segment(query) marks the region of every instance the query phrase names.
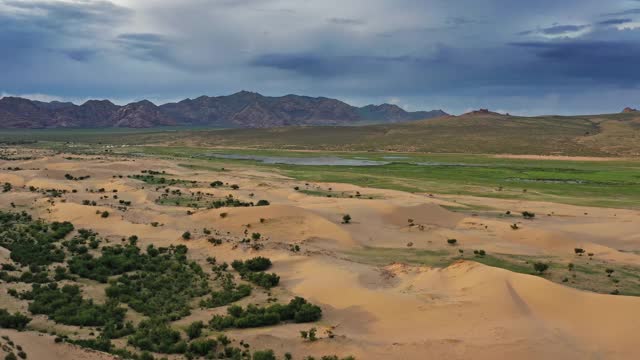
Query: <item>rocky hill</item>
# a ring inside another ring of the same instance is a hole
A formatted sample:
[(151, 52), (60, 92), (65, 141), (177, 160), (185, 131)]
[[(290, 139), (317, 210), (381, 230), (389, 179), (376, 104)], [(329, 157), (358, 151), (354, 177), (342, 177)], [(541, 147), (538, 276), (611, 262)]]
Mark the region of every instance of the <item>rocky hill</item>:
[(362, 123), (391, 123), (425, 119), (448, 115), (440, 110), (430, 111), (408, 112), (395, 105), (387, 104), (366, 106), (361, 108), (352, 106), (336, 99), (290, 95), (279, 97), (268, 97), (254, 92), (242, 91), (231, 95), (215, 97), (202, 96), (195, 99), (186, 99), (176, 103), (169, 103), (158, 106), (146, 100), (121, 106), (114, 104), (107, 100), (90, 100), (79, 106), (69, 102), (44, 102), (15, 97), (5, 97), (0, 100), (0, 128), (90, 128), (115, 127), (146, 128), (160, 126), (193, 125), (198, 126), (241, 128), (265, 128), (283, 126), (350, 125)]

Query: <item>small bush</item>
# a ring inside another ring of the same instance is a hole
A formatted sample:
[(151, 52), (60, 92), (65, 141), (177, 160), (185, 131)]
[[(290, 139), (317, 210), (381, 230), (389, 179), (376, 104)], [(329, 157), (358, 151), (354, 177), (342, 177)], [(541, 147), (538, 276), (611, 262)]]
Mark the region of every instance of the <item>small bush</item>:
[(537, 262), (533, 264), (534, 270), (540, 274), (544, 273), (549, 267), (549, 265), (545, 263), (539, 262)]
[(275, 354), (274, 354), (273, 350), (264, 350), (262, 351), (258, 351), (254, 352), (252, 359), (255, 360), (276, 360)]
[(608, 277), (610, 277), (614, 272), (614, 270), (610, 268), (608, 268), (604, 271), (606, 272)]
[(523, 218), (528, 219), (533, 219), (535, 217), (535, 213), (527, 211), (523, 211), (522, 214)]
[(187, 327), (186, 331), (187, 335), (191, 341), (192, 340), (195, 339), (201, 336), (204, 325), (202, 321), (197, 321), (192, 323)]

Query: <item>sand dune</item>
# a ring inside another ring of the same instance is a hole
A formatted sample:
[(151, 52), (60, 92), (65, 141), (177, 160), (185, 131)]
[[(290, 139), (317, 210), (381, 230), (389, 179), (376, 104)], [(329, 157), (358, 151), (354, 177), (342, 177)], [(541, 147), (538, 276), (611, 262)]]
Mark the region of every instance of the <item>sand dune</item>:
[(397, 226), (406, 226), (408, 223), (408, 219), (413, 219), (415, 224), (425, 224), (451, 228), (456, 226), (460, 220), (464, 219), (464, 216), (447, 210), (436, 204), (426, 203), (421, 205), (406, 207), (401, 207), (397, 206), (386, 209), (385, 220)]
[[(49, 203), (45, 197), (22, 189), (4, 195), (3, 210), (16, 198), (20, 207), (48, 220), (71, 221), (78, 228), (92, 228), (113, 243), (133, 234), (140, 236), (139, 246), (181, 244), (189, 246), (192, 259), (207, 268), (206, 257), (215, 256), (220, 263), (262, 255), (274, 261), (273, 271), (281, 276), (281, 284), (269, 292), (257, 289), (252, 296), (241, 300), (240, 304), (262, 303), (272, 296), (283, 302), (294, 296), (302, 296), (322, 306), (324, 316), (317, 324), (301, 324), (229, 331), (231, 337), (251, 343), (252, 348), (271, 348), (280, 354), (289, 351), (298, 359), (308, 355), (353, 354), (359, 359), (540, 359), (631, 359), (637, 357), (635, 340), (640, 332), (640, 297), (614, 296), (580, 291), (537, 276), (524, 275), (470, 261), (457, 262), (445, 268), (407, 265), (394, 258), (372, 261), (367, 258), (366, 247), (393, 249), (401, 257), (409, 248), (447, 254), (441, 257), (458, 258), (457, 249), (464, 250), (465, 258), (474, 249), (484, 249), (491, 255), (508, 254), (546, 257), (555, 261), (572, 259), (575, 246), (594, 253), (597, 261), (604, 263), (640, 264), (640, 255), (618, 249), (638, 250), (638, 211), (574, 206), (546, 203), (447, 195), (430, 196), (341, 184), (308, 184), (309, 188), (355, 191), (378, 196), (374, 199), (311, 196), (292, 189), (302, 184), (284, 176), (235, 166), (224, 172), (195, 171), (169, 160), (145, 159), (126, 161), (115, 159), (72, 161), (56, 156), (13, 164), (26, 168), (27, 164), (44, 169), (14, 173), (0, 172), (0, 182), (79, 191)], [(156, 204), (157, 187), (125, 177), (145, 169), (166, 170), (168, 177), (200, 181), (201, 187), (182, 189), (186, 193), (202, 191), (225, 197), (229, 193), (245, 201), (270, 200), (271, 206), (200, 209)], [(0, 329), (25, 348), (30, 359), (111, 359), (105, 355), (54, 342), (52, 337), (29, 332), (20, 333)], [(194, 309), (191, 315), (174, 324), (181, 327), (193, 320), (207, 321), (213, 313), (224, 313), (225, 307), (214, 309)], [(238, 244), (239, 240), (255, 231), (262, 235), (264, 248), (258, 251)], [(314, 343), (301, 341), (299, 331), (317, 326), (321, 339)], [(215, 246), (208, 242), (204, 227), (230, 242)], [(239, 189), (205, 187), (212, 180), (241, 185)], [(98, 286), (86, 286), (86, 294), (100, 301), (105, 299)], [(92, 177), (78, 182), (63, 179), (66, 172)], [(527, 209), (537, 213), (535, 220), (524, 220), (518, 213)], [(117, 198), (133, 202), (125, 211), (117, 209)], [(293, 243), (301, 245), (301, 251), (293, 254), (286, 245)], [(35, 327), (52, 325), (42, 317), (34, 321)], [(10, 304), (9, 309), (26, 308), (25, 301)], [(341, 224), (343, 214), (351, 214), (351, 224)], [(98, 206), (80, 205), (85, 199), (98, 201)], [(108, 193), (87, 192), (83, 189), (106, 188)], [(181, 236), (184, 231), (192, 232), (192, 239), (186, 242)], [(337, 336), (330, 340), (323, 334), (331, 328)], [(448, 237), (458, 239), (456, 248), (446, 243)], [(1, 251), (0, 260), (9, 262), (9, 252)], [(462, 211), (451, 211), (440, 205), (455, 205)], [(95, 212), (110, 211), (106, 219)], [(511, 228), (512, 223), (519, 223), (518, 231)], [(6, 293), (2, 301), (13, 300)], [(409, 218), (418, 226), (409, 226)]]
[[(547, 342), (546, 351), (555, 357), (569, 358), (596, 357), (602, 355), (604, 350), (613, 358), (626, 358), (635, 353), (633, 334), (640, 330), (640, 315), (635, 311), (640, 305), (640, 298), (615, 297), (584, 292), (557, 285), (537, 277), (519, 274), (470, 262), (461, 262), (444, 269), (426, 269), (403, 267), (404, 271), (391, 270), (399, 280), (392, 288), (367, 289), (359, 286), (357, 273), (363, 271), (341, 263), (327, 263), (310, 260), (294, 266), (296, 276), (286, 280), (293, 283), (294, 290), (322, 303), (332, 310), (324, 322), (331, 324), (339, 323), (339, 327), (351, 337), (379, 345), (395, 343), (400, 347), (410, 347), (423, 342), (449, 341), (457, 343), (455, 354), (449, 354), (448, 358), (488, 358), (496, 355), (495, 350), (501, 349), (523, 358), (534, 358), (542, 352), (535, 347)], [(403, 354), (412, 360), (423, 358), (423, 353)], [(385, 355), (379, 354), (367, 358), (383, 359)], [(617, 309), (613, 315), (609, 309)]]
[[(216, 228), (222, 230), (236, 231), (247, 224), (251, 224), (250, 232), (256, 231), (277, 241), (292, 242), (299, 242), (307, 240), (314, 240), (336, 242), (343, 245), (350, 246), (354, 245), (353, 239), (345, 229), (330, 221), (324, 217), (299, 207), (284, 205), (271, 205), (267, 207), (256, 207), (225, 209), (225, 208), (198, 212), (191, 217), (200, 223), (207, 223)], [(220, 218), (220, 213), (228, 213), (224, 219)], [(264, 223), (260, 223), (260, 219), (264, 219)]]

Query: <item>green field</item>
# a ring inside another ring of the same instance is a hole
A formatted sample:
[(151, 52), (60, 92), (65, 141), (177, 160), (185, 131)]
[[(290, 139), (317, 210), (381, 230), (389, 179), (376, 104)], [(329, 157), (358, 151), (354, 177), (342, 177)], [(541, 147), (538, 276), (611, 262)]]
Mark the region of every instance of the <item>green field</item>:
[[(240, 165), (278, 172), (301, 181), (348, 183), (375, 188), (400, 190), (414, 192), (468, 195), (498, 198), (549, 201), (569, 204), (626, 208), (640, 208), (640, 161), (625, 160), (613, 161), (574, 161), (507, 159), (485, 155), (380, 153), (301, 152), (266, 150), (215, 150), (199, 148), (173, 147), (129, 147), (116, 150), (122, 154), (141, 154), (191, 160), (190, 166), (218, 169)], [(253, 160), (234, 160), (209, 157), (204, 160), (200, 155), (213, 152), (224, 154), (275, 156), (294, 158), (327, 156), (349, 159), (383, 160), (394, 157), (390, 164), (379, 166), (316, 166), (281, 164), (266, 164)], [(311, 195), (327, 196), (325, 192)], [(428, 165), (419, 165), (415, 163), (428, 163)]]
[[(525, 159), (499, 158), (489, 155), (374, 152), (347, 152), (266, 150), (244, 149), (216, 149), (195, 147), (163, 146), (109, 146), (105, 144), (90, 142), (81, 144), (50, 141), (27, 145), (69, 153), (98, 155), (106, 153), (129, 157), (149, 156), (176, 159), (182, 166), (197, 170), (222, 171), (226, 168), (240, 166), (276, 172), (301, 181), (300, 189), (312, 191), (318, 190), (304, 187), (304, 182), (326, 182), (347, 183), (374, 188), (399, 190), (411, 192), (478, 196), (483, 197), (544, 201), (578, 205), (640, 209), (640, 159), (625, 159), (601, 161), (529, 160)], [(343, 166), (327, 165), (317, 166), (282, 164), (266, 164), (259, 161), (215, 158), (212, 154), (241, 155), (296, 158), (323, 157), (357, 160), (385, 161), (389, 163), (381, 166)], [(318, 193), (309, 193), (318, 196), (335, 195), (322, 190)], [(369, 196), (376, 194), (363, 194)]]
[[(151, 156), (177, 158), (180, 164), (195, 170), (222, 171), (227, 167), (238, 165), (277, 172), (303, 182), (328, 182), (347, 183), (375, 188), (400, 190), (413, 192), (464, 195), (511, 199), (536, 200), (581, 205), (628, 208), (640, 208), (640, 158), (631, 157), (608, 161), (573, 161), (509, 159), (477, 154), (509, 153), (514, 154), (552, 154), (605, 156), (637, 154), (640, 142), (640, 124), (633, 113), (565, 117), (465, 116), (397, 124), (353, 127), (293, 127), (269, 129), (233, 129), (223, 130), (188, 128), (130, 129), (12, 130), (0, 131), (0, 145), (25, 142), (24, 146), (48, 149), (68, 153), (101, 155), (105, 153), (130, 157)], [(266, 164), (259, 161), (215, 158), (210, 154), (257, 155), (295, 158), (320, 157), (385, 161), (390, 163), (382, 166), (314, 166), (287, 164)], [(321, 191), (314, 196), (340, 195)], [(303, 188), (312, 192), (318, 189)]]

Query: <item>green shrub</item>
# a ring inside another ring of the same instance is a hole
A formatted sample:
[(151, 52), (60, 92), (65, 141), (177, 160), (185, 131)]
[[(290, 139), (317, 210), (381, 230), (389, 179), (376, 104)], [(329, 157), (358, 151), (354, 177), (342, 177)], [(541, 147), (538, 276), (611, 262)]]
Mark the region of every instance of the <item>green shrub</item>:
[(28, 310), (34, 314), (44, 314), (56, 322), (68, 325), (87, 326), (102, 326), (110, 322), (120, 323), (123, 321), (126, 309), (118, 307), (116, 302), (108, 302), (104, 305), (100, 305), (94, 304), (92, 300), (87, 300), (82, 298), (80, 290), (78, 286), (66, 285), (59, 289), (56, 283), (52, 283), (47, 286), (41, 286), (38, 284), (33, 284), (31, 292), (23, 293), (22, 298), (34, 301), (29, 304)]
[(199, 356), (206, 356), (215, 353), (217, 346), (217, 341), (213, 339), (198, 339), (193, 341), (189, 344), (188, 351), (193, 354)]
[(7, 328), (19, 330), (24, 330), (26, 326), (32, 319), (23, 314), (17, 312), (12, 315), (5, 309), (0, 309), (0, 328)]
[(276, 360), (275, 354), (274, 354), (273, 350), (261, 350), (263, 351), (258, 351), (254, 352), (252, 359), (255, 360)]
[(549, 267), (549, 265), (545, 263), (539, 262), (537, 262), (533, 264), (534, 270), (540, 274), (544, 273)]
[(209, 323), (210, 327), (217, 330), (223, 330), (227, 328), (249, 328), (273, 325), (277, 324), (281, 322), (292, 321), (300, 323), (317, 321), (322, 316), (322, 311), (318, 306), (308, 303), (304, 298), (296, 297), (290, 301), (288, 305), (275, 304), (265, 307), (259, 307), (254, 305), (250, 305), (245, 309), (239, 306), (235, 306), (229, 307), (227, 316), (218, 315), (214, 315)]
[(187, 327), (186, 331), (187, 335), (191, 341), (192, 340), (195, 339), (201, 336), (204, 325), (202, 321), (197, 321), (192, 323)]
[(154, 352), (170, 354), (177, 353), (184, 353), (187, 349), (187, 343), (181, 339), (180, 332), (173, 329), (166, 322), (156, 319), (142, 320), (136, 330), (129, 338), (128, 343), (142, 350)]

